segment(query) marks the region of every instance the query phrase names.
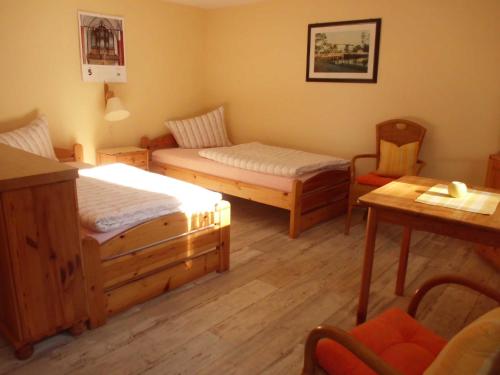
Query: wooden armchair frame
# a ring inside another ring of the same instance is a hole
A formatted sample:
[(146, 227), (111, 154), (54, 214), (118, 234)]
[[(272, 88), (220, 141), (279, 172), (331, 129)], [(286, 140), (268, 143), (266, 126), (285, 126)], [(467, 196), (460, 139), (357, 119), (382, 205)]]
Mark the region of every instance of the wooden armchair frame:
[[(350, 179), (351, 181), (349, 195), (348, 209), (345, 226), (345, 234), (349, 235), (352, 213), (352, 208), (358, 204), (358, 198), (363, 195), (377, 188), (376, 186), (356, 184), (356, 162), (360, 159), (364, 159), (371, 158), (376, 160), (376, 168), (379, 168), (380, 158), (380, 141), (382, 140), (393, 143), (399, 146), (413, 142), (419, 142), (418, 155), (420, 151), (426, 132), (425, 128), (419, 124), (412, 121), (401, 119), (391, 119), (376, 125), (376, 153), (372, 154), (362, 154), (354, 156), (351, 162), (351, 174)], [(415, 173), (418, 176), (426, 163), (418, 158)]]
[[(401, 375), (401, 373), (382, 360), (378, 355), (344, 330), (331, 326), (320, 326), (311, 331), (306, 341), (304, 359), (303, 375), (311, 375), (315, 374), (318, 363), (315, 353), (318, 342), (322, 339), (328, 338), (337, 342), (348, 350), (378, 374), (385, 375)], [(429, 291), (435, 287), (446, 284), (454, 284), (466, 287), (482, 294), (494, 300), (500, 304), (500, 292), (490, 287), (478, 283), (461, 276), (453, 275), (445, 275), (433, 278), (424, 283), (415, 293), (410, 302), (407, 311), (410, 316), (415, 317), (418, 308), (422, 300)]]

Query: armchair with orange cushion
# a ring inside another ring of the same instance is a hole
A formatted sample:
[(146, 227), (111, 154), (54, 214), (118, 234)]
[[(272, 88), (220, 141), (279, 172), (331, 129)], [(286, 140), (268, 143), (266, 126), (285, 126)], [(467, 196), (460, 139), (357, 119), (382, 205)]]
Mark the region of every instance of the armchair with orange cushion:
[[(412, 121), (399, 119), (392, 119), (376, 125), (376, 140), (377, 148), (375, 154), (363, 154), (355, 156), (352, 160), (351, 167), (351, 186), (349, 194), (349, 198), (348, 211), (345, 226), (345, 235), (349, 234), (352, 212), (352, 208), (357, 205), (359, 197), (404, 175), (418, 175), (424, 166), (424, 162), (418, 159), (419, 154), (426, 131), (424, 127)], [(365, 158), (372, 158), (376, 160), (376, 170), (370, 173), (358, 176), (356, 174), (356, 161)]]
[(395, 308), (386, 311), (377, 317), (356, 327), (349, 333), (335, 327), (321, 326), (313, 330), (308, 336), (305, 349), (303, 375), (314, 375), (318, 366), (331, 375), (398, 375), (479, 374), (500, 374), (500, 307), (495, 308), (464, 328), (448, 342), (443, 338), (423, 326), (414, 319), (419, 304), (428, 291), (436, 286), (444, 284), (457, 284), (470, 288), (491, 298), (500, 304), (500, 291), (481, 285), (459, 276), (447, 275), (429, 280), (417, 291), (410, 303), (407, 313)]

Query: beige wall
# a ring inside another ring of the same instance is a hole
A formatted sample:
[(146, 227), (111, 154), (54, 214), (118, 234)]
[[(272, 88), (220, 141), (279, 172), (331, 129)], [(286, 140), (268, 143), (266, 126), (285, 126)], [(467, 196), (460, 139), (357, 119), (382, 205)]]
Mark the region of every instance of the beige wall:
[[(156, 0), (0, 0), (0, 131), (11, 129), (34, 117), (37, 111), (46, 114), (49, 119), (51, 134), (56, 145), (67, 146), (76, 141), (84, 144), (88, 160), (93, 161), (95, 147), (136, 144), (143, 134), (157, 135), (163, 132), (164, 118), (190, 115), (200, 109), (202, 72), (200, 68), (202, 53), (204, 22), (204, 11), (194, 8), (169, 4)], [(125, 17), (125, 47), (128, 83), (111, 85), (116, 94), (122, 98), (131, 113), (131, 117), (122, 122), (110, 123), (103, 120), (103, 85), (98, 83), (83, 83), (81, 79), (77, 10), (100, 12)]]
[[(158, 0), (0, 0), (0, 131), (11, 129), (34, 117), (38, 111), (48, 115), (55, 145), (66, 146), (77, 140), (85, 145), (88, 160), (93, 161), (95, 147), (136, 144), (143, 134), (154, 136), (164, 133), (163, 122), (166, 118), (187, 116), (222, 103), (226, 104), (229, 130), (235, 142), (255, 140), (347, 157), (374, 150), (374, 124), (385, 119), (402, 116), (423, 123), (429, 130), (422, 156), (429, 164), (425, 175), (477, 182), (483, 181), (486, 156), (500, 149), (500, 52), (498, 46), (500, 2), (496, 0), (421, 0), (267, 0), (255, 4), (209, 11), (169, 4)], [(383, 21), (378, 84), (305, 83), (307, 23), (367, 18), (381, 17)], [(124, 101), (133, 115), (120, 123), (108, 123), (103, 118), (103, 84), (81, 82), (77, 14), (77, 9), (125, 16), (128, 83), (113, 85), (113, 89)]]
[[(252, 5), (209, 11), (205, 57), (206, 69), (204, 106), (208, 108), (222, 102), (226, 104), (231, 136), (237, 142), (256, 140), (347, 157), (375, 150), (374, 124), (390, 118), (403, 117), (419, 121), (429, 129), (422, 156), (428, 163), (425, 175), (478, 183), (484, 180), (487, 155), (500, 150), (500, 51), (498, 47), (500, 2), (496, 0), (424, 0), (420, 1), (400, 0), (269, 0)], [(308, 23), (382, 17), (379, 84), (305, 83), (307, 31)]]

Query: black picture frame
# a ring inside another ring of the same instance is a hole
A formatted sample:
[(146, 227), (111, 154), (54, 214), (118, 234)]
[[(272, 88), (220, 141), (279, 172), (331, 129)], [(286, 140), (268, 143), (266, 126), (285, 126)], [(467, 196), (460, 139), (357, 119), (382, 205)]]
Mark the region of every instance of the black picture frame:
[[(377, 83), (381, 28), (382, 18), (366, 19), (324, 23), (308, 24), (308, 30), (306, 82), (336, 82), (359, 83)], [(335, 33), (339, 33), (338, 39), (359, 38), (360, 44), (341, 43), (335, 44)], [(323, 43), (319, 48), (317, 34), (323, 34), (319, 40)], [(339, 45), (344, 47), (344, 51), (339, 50)], [(320, 33), (316, 31), (322, 29), (326, 32)], [(315, 41), (313, 46), (312, 41), (313, 35)], [(354, 26), (359, 25), (359, 30)], [(318, 49), (322, 52), (317, 53)]]

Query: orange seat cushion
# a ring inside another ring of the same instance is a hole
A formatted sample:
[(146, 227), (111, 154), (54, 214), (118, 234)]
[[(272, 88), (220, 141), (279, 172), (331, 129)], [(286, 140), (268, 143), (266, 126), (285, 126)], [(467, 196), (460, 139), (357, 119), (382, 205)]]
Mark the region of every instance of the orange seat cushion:
[[(405, 375), (415, 375), (422, 374), (433, 361), (446, 344), (446, 340), (421, 325), (407, 314), (399, 309), (390, 309), (377, 317), (365, 323), (354, 328), (350, 333), (357, 339), (377, 354), (387, 363)], [(316, 354), (320, 366), (331, 375), (375, 375), (377, 374), (349, 351), (331, 339), (324, 339), (319, 341), (316, 350)]]
[(367, 185), (379, 187), (387, 184), (395, 180), (395, 178), (381, 176), (376, 174), (377, 173), (368, 173), (370, 174), (358, 176), (356, 179), (356, 182), (363, 185)]

